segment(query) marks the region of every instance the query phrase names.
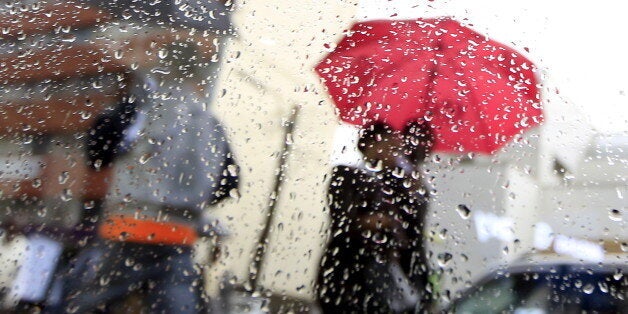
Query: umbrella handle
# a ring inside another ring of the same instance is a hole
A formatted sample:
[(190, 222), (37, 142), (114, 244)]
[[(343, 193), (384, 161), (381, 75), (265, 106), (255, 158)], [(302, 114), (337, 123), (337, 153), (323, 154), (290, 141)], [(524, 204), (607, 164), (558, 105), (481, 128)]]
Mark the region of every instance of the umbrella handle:
[(299, 110), (299, 106), (292, 106), (292, 112), (284, 128), (284, 141), (280, 157), (278, 164), (279, 170), (275, 178), (274, 184), (270, 196), (270, 200), (263, 229), (257, 242), (256, 249), (250, 268), (248, 282), (252, 292), (258, 290), (262, 265), (266, 256), (267, 244), (270, 232), (270, 229), (273, 223), (274, 213), (282, 183), (282, 177), (284, 176), (288, 154), (293, 141), (289, 141), (288, 138), (293, 132)]

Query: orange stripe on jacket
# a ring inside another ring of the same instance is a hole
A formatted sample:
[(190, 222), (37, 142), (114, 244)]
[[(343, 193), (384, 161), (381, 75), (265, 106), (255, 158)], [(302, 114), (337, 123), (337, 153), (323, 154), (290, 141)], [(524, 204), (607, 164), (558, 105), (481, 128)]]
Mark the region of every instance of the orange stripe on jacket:
[(108, 217), (99, 228), (99, 234), (102, 238), (114, 241), (143, 243), (149, 244), (186, 245), (191, 245), (197, 240), (198, 235), (195, 229), (183, 224), (171, 222), (159, 222), (147, 220), (141, 220), (131, 217), (122, 215), (120, 216)]

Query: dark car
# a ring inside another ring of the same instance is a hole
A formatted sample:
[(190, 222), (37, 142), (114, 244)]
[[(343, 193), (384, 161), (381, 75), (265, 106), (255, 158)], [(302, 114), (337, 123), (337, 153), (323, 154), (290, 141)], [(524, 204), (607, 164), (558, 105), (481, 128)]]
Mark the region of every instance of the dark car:
[(496, 271), (487, 276), (472, 288), (462, 294), (462, 297), (454, 301), (447, 312), (452, 313), (501, 313), (534, 314), (557, 313), (628, 313), (628, 277), (625, 273), (626, 269), (626, 263), (597, 263), (593, 264), (578, 262), (557, 261), (552, 263), (539, 263), (531, 262), (527, 265), (513, 266), (503, 270)]

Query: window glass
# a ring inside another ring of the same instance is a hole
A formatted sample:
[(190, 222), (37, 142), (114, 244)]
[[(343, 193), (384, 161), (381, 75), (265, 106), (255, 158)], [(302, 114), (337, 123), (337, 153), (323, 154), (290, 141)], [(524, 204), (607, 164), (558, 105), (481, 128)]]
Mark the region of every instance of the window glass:
[(323, 0), (319, 1), (171, 0), (5, 0), (0, 6), (0, 266), (0, 312), (23, 313), (370, 313), (509, 312), (520, 313), (625, 312), (628, 238), (626, 233), (628, 140), (625, 74), (628, 70), (622, 6), (618, 0), (600, 4), (534, 0), (518, 3), (498, 1)]

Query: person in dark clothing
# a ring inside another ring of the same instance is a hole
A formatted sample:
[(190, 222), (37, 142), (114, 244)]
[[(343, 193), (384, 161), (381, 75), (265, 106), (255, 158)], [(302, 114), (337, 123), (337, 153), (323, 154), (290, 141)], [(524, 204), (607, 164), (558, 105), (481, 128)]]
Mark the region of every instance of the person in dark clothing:
[(364, 129), (358, 144), (360, 150), (365, 157), (366, 167), (338, 166), (334, 168), (329, 188), (329, 205), (331, 217), (331, 238), (322, 259), (318, 279), (318, 290), (319, 302), (324, 313), (391, 313), (413, 312), (419, 309), (427, 309), (430, 297), (427, 291), (427, 263), (422, 236), (428, 200), (418, 167), (430, 151), (432, 146), (430, 128), (424, 123), (412, 123), (404, 133), (395, 132), (384, 124), (374, 124)]

